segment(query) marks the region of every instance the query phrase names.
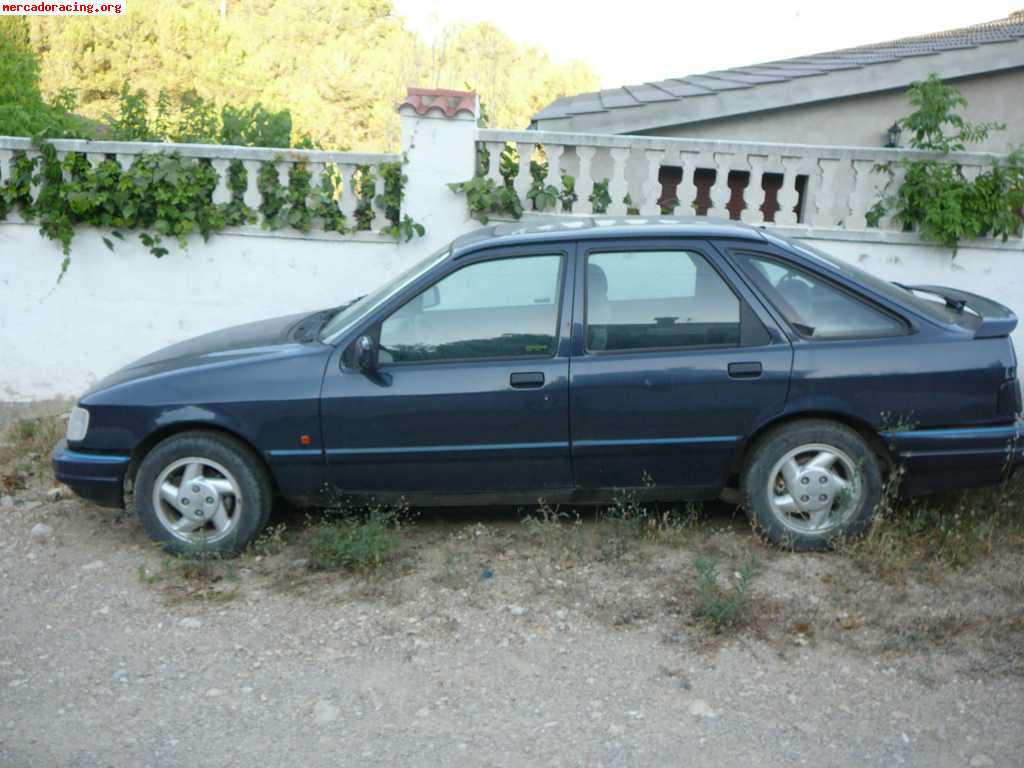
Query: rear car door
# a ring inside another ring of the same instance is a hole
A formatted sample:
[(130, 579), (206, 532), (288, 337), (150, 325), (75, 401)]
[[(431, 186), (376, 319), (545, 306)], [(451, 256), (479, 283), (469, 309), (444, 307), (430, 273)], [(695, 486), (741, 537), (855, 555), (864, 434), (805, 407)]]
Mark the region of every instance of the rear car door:
[(370, 375), (345, 362), (329, 367), (321, 402), (329, 485), (341, 493), (452, 497), (467, 494), (528, 492), (571, 487), (568, 423), (568, 363), (573, 275), (572, 247), (563, 245), (498, 249), (452, 261), (434, 282), (386, 310), (362, 331), (380, 341), (379, 369)]
[(792, 362), (792, 347), (763, 307), (708, 241), (635, 239), (582, 243), (577, 258), (577, 282), (571, 377), (572, 458), (576, 485), (590, 489), (650, 485), (706, 490), (722, 487), (746, 435), (784, 407)]

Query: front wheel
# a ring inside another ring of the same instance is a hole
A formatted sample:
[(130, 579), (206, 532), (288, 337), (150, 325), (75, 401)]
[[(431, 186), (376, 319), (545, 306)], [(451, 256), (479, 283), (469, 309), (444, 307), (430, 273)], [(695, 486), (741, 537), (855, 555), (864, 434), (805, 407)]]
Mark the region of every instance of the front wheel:
[(836, 541), (858, 537), (869, 528), (882, 493), (882, 476), (879, 461), (869, 445), (856, 431), (840, 423), (821, 420), (803, 420), (781, 426), (761, 438), (751, 451), (742, 479), (744, 503), (748, 516), (766, 539), (775, 544), (799, 550), (822, 550), (831, 548)]
[(225, 435), (209, 432), (187, 432), (172, 436), (157, 445), (142, 461), (137, 474), (134, 494), (136, 511), (141, 524), (152, 538), (163, 543), (166, 550), (175, 554), (220, 555), (239, 553), (256, 537), (269, 518), (273, 499), (271, 485), (265, 468), (252, 451), (240, 441)]

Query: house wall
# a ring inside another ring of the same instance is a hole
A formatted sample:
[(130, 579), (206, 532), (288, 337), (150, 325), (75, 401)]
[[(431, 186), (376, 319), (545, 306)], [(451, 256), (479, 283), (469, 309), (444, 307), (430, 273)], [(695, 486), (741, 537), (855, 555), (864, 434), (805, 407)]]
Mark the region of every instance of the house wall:
[[(889, 126), (912, 111), (905, 90), (901, 90), (796, 106), (644, 131), (639, 135), (685, 138), (854, 146), (885, 146)], [(970, 147), (972, 151), (1008, 152), (1008, 147), (1024, 146), (1024, 68), (982, 76), (950, 81), (968, 100), (968, 108), (963, 112), (970, 121), (1000, 122), (1006, 124), (1006, 130), (996, 132), (986, 141)], [(906, 146), (909, 137), (904, 135), (899, 144)]]

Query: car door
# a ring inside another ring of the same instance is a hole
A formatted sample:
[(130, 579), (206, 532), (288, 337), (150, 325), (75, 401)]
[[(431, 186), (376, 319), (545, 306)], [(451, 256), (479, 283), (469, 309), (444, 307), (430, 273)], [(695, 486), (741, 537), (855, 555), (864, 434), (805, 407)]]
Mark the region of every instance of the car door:
[(746, 435), (785, 405), (792, 362), (792, 347), (765, 309), (708, 241), (639, 239), (585, 243), (580, 245), (570, 385), (573, 465), (576, 485), (590, 489), (650, 485), (698, 490), (722, 487)]
[(327, 370), (322, 399), (322, 419), (330, 487), (343, 494), (404, 494), (413, 498), (520, 492), (535, 499), (537, 491), (571, 487), (568, 422), (568, 363), (574, 266), (571, 247), (564, 245), (491, 250), (446, 263), (426, 287), (386, 307), (362, 331), (379, 342), (379, 369), (369, 374), (346, 362), (346, 354)]

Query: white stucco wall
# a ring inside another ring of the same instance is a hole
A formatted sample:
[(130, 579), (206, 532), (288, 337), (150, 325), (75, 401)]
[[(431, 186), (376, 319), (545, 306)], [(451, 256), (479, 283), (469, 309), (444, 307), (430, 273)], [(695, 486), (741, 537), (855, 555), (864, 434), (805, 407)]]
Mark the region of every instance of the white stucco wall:
[(221, 234), (207, 243), (196, 237), (184, 252), (172, 244), (169, 255), (157, 260), (133, 238), (116, 244), (114, 253), (106, 248), (97, 230), (83, 229), (75, 235), (70, 269), (60, 284), (56, 283), (62, 258), (59, 247), (39, 235), (35, 225), (0, 224), (0, 401), (74, 396), (116, 368), (159, 348), (190, 337), (240, 323), (337, 305), (372, 289), (423, 254), (419, 248), (399, 249), (394, 243), (295, 239), (279, 237)]
[[(39, 235), (34, 225), (0, 223), (0, 402), (75, 396), (101, 377), (140, 356), (186, 338), (239, 323), (332, 306), (373, 289), (426, 253), (431, 244), (421, 241), (401, 246), (370, 237), (360, 240), (289, 238), (278, 235), (222, 234), (205, 243), (196, 237), (185, 252), (174, 246), (166, 257), (156, 260), (134, 239), (118, 242), (114, 253), (105, 248), (99, 231), (84, 229), (76, 234), (71, 267), (61, 284), (56, 283), (61, 257), (59, 248)], [(951, 285), (992, 297), (1024, 313), (1024, 250), (964, 247), (954, 260), (944, 249), (918, 244), (871, 243), (815, 237), (807, 241), (891, 280)], [(1014, 335), (1019, 349), (1024, 350), (1024, 333)], [(474, 222), (463, 222), (462, 232), (477, 226)]]

